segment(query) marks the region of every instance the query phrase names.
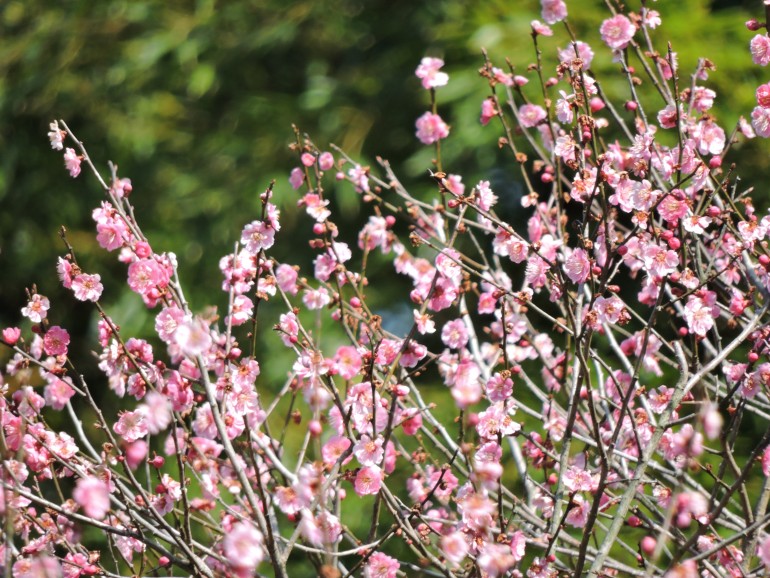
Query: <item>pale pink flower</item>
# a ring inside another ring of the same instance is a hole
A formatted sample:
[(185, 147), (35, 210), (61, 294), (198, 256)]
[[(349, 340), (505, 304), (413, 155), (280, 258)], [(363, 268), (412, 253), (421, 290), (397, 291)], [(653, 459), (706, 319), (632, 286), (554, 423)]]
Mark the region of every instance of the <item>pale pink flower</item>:
[(323, 152), (319, 155), (318, 160), (319, 167), (322, 171), (326, 171), (330, 169), (334, 166), (334, 158), (331, 152)]
[(621, 50), (627, 47), (633, 36), (636, 30), (632, 22), (626, 16), (618, 14), (613, 17), (608, 19), (603, 22), (600, 28), (602, 39), (613, 51)]
[(762, 562), (766, 567), (770, 567), (770, 535), (762, 540), (757, 549), (757, 554), (760, 558)]
[(376, 494), (379, 492), (382, 480), (382, 470), (376, 466), (367, 466), (360, 469), (357, 474), (355, 479), (354, 486), (356, 493), (360, 496)]
[(767, 66), (770, 62), (770, 37), (764, 34), (757, 34), (750, 42), (750, 52), (754, 63), (761, 66)]
[(55, 120), (48, 125), (50, 130), (47, 135), (50, 141), (53, 150), (63, 150), (63, 140), (66, 136), (66, 132), (61, 129), (58, 125), (58, 121)]
[(591, 473), (585, 469), (569, 466), (563, 476), (565, 488), (573, 492), (588, 492), (592, 491), (594, 483)]
[(591, 264), (587, 252), (581, 248), (576, 248), (564, 264), (564, 269), (567, 276), (573, 283), (580, 284), (585, 282), (588, 278), (591, 272)]
[(548, 25), (544, 24), (537, 20), (532, 20), (530, 25), (532, 29), (536, 34), (544, 36), (549, 37), (553, 35), (553, 31)]
[(584, 498), (580, 493), (572, 497), (572, 506), (567, 515), (565, 520), (566, 524), (579, 528), (585, 527), (591, 508), (591, 503)]
[(583, 69), (586, 70), (590, 68), (594, 56), (594, 52), (587, 43), (578, 40), (568, 46), (564, 49), (558, 49), (558, 57), (560, 61), (565, 64), (571, 65), (576, 58), (581, 58)]
[(511, 536), (510, 545), (511, 552), (514, 558), (514, 562), (519, 562), (524, 558), (526, 545), (526, 536), (521, 530), (517, 531)]
[(756, 134), (761, 137), (766, 138), (770, 137), (770, 108), (766, 108), (758, 106), (753, 109), (751, 115), (752, 119), (751, 124)]
[(650, 29), (654, 29), (661, 25), (662, 21), (660, 13), (654, 10), (643, 8), (642, 17), (642, 24)]
[(443, 328), (441, 334), (441, 339), (446, 346), (452, 349), (460, 349), (464, 348), (468, 341), (469, 337), (465, 324), (462, 319), (456, 319), (446, 323)]
[(427, 112), (416, 120), (416, 136), (424, 145), (430, 145), (449, 136), (449, 128), (439, 115)]
[(8, 344), (12, 346), (16, 344), (19, 340), (21, 336), (21, 332), (20, 328), (16, 327), (9, 327), (2, 330), (2, 336), (4, 341)]
[(322, 448), (322, 457), (325, 464), (332, 467), (339, 459), (348, 449), (351, 445), (351, 442), (348, 438), (338, 435), (331, 437), (324, 445)]
[(427, 334), (431, 334), (435, 332), (435, 323), (433, 320), (431, 315), (426, 313), (422, 314), (417, 310), (413, 310), (413, 315), (414, 321), (417, 327), (418, 332), (423, 335)]
[(684, 310), (684, 314), (689, 330), (699, 336), (705, 336), (714, 324), (714, 313), (719, 314), (719, 309), (709, 305), (701, 298), (691, 295), (689, 298)]
[(263, 538), (262, 534), (249, 522), (243, 521), (235, 524), (226, 532), (223, 544), (223, 551), (227, 559), (234, 568), (249, 572), (253, 571), (262, 561), (264, 557)]
[(505, 574), (515, 563), (515, 559), (509, 546), (492, 542), (486, 542), (476, 560), (478, 565), (485, 574), (491, 578), (496, 578)]
[(444, 61), (440, 58), (428, 57), (424, 57), (415, 72), (416, 76), (422, 81), (422, 85), (426, 90), (439, 87), (444, 86), (448, 83), (448, 75), (440, 70), (444, 65)]
[(90, 476), (78, 480), (72, 494), (73, 499), (80, 505), (87, 517), (97, 520), (102, 520), (110, 510), (110, 492), (108, 483), (97, 477)]
[(354, 447), (353, 452), (356, 458), (362, 466), (377, 466), (382, 461), (384, 454), (383, 444), (384, 439), (380, 436), (373, 440), (369, 435), (363, 434)]
[(543, 19), (547, 24), (552, 25), (567, 18), (567, 7), (564, 0), (541, 0), (541, 15)]
[[(753, 129), (750, 123), (741, 115), (738, 122), (738, 127), (741, 132), (747, 139), (751, 139), (756, 137), (756, 134)], [(770, 124), (766, 119), (765, 123)]]
[(197, 318), (185, 320), (179, 324), (174, 332), (173, 339), (174, 343), (178, 346), (183, 354), (190, 357), (194, 357), (206, 353), (211, 347), (213, 343), (210, 330), (204, 321)]
[(72, 148), (67, 148), (64, 155), (65, 167), (69, 172), (71, 177), (75, 178), (80, 174), (81, 170), (81, 164), (82, 160)]
[(465, 559), (468, 554), (470, 547), (464, 533), (460, 531), (455, 531), (441, 537), (440, 542), (441, 552), (453, 565), (457, 566)]
[(541, 106), (533, 104), (525, 104), (520, 107), (519, 112), (519, 121), (522, 126), (528, 128), (533, 128), (541, 122), (546, 119), (547, 113)]
[(290, 173), (289, 182), (293, 189), (295, 190), (299, 189), (304, 181), (305, 174), (303, 170), (299, 167), (294, 167)]
[(268, 249), (274, 245), (275, 230), (267, 223), (263, 221), (255, 220), (244, 227), (241, 237), (241, 242), (249, 253), (253, 255), (257, 254), (262, 250)]
[(357, 192), (368, 192), (369, 190), (368, 167), (362, 167), (359, 165), (355, 165), (354, 167), (348, 170), (348, 177), (355, 186)]
[(364, 569), (364, 578), (396, 578), (401, 564), (395, 559), (381, 552), (376, 552), (369, 557)]
[(140, 411), (126, 411), (121, 414), (119, 419), (113, 427), (113, 430), (125, 440), (130, 443), (135, 441), (147, 435), (148, 429), (144, 413)]
[(88, 274), (82, 273), (74, 277), (72, 281), (71, 287), (74, 292), (75, 298), (81, 301), (90, 301), (97, 302), (103, 292), (103, 286), (100, 281), (100, 274)]
[(34, 294), (28, 303), (27, 306), (21, 309), (21, 313), (31, 321), (34, 323), (39, 323), (47, 317), (47, 312), (50, 307), (50, 301), (46, 297), (39, 294)]

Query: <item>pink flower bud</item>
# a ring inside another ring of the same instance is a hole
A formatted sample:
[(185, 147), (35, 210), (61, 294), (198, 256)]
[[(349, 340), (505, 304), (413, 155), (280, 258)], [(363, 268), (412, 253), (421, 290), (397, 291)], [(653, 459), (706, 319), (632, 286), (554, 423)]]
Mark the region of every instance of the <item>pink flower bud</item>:
[(362, 305), (360, 299), (357, 297), (352, 297), (350, 300), (350, 305), (355, 308), (357, 309), (361, 307)]
[(642, 521), (638, 517), (634, 515), (630, 515), (627, 520), (628, 525), (632, 526), (633, 527), (638, 527), (642, 525)]
[(722, 164), (722, 158), (719, 156), (713, 156), (709, 161), (709, 166), (712, 170), (713, 169), (719, 168)]
[(308, 424), (308, 430), (312, 437), (316, 437), (320, 436), (322, 432), (322, 424), (317, 420), (311, 420)]
[(721, 209), (718, 207), (713, 205), (708, 208), (707, 212), (708, 216), (712, 217), (713, 218), (719, 217), (721, 214)]
[(754, 363), (758, 361), (759, 359), (759, 354), (754, 351), (750, 351), (747, 357), (749, 361), (749, 362)]
[(752, 18), (745, 22), (746, 28), (750, 31), (757, 31), (765, 27), (765, 24), (760, 22), (754, 18)]
[(171, 563), (170, 559), (166, 556), (162, 556), (158, 558), (158, 563), (160, 567), (166, 567), (170, 565)]
[(595, 113), (605, 108), (605, 103), (601, 98), (597, 97), (592, 97), (589, 103), (591, 111)]
[(626, 111), (627, 110), (632, 112), (637, 110), (638, 106), (638, 104), (634, 101), (627, 101), (625, 104)]
[(20, 338), (21, 334), (21, 330), (16, 327), (11, 327), (3, 329), (2, 334), (4, 340), (7, 344), (12, 346), (16, 344)]
[(680, 337), (685, 337), (687, 336), (689, 332), (687, 328), (685, 327), (681, 327), (678, 329), (678, 333)]
[(137, 241), (134, 247), (134, 253), (141, 259), (145, 259), (149, 257), (152, 253), (150, 245), (145, 241)]
[(306, 152), (301, 155), (301, 160), (302, 164), (306, 167), (310, 167), (314, 165), (316, 161), (315, 156), (308, 152)]
[(657, 544), (656, 539), (650, 536), (645, 536), (640, 543), (640, 548), (645, 555), (651, 555), (654, 551)]

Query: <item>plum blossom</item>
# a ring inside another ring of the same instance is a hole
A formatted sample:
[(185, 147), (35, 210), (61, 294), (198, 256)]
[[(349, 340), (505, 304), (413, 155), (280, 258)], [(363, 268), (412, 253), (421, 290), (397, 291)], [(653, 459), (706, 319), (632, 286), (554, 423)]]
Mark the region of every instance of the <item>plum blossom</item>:
[(253, 524), (246, 521), (236, 523), (225, 535), (223, 543), (223, 550), (226, 557), (235, 569), (252, 572), (260, 563), (264, 558), (263, 538), (261, 533), (255, 528)]
[(430, 89), (441, 87), (447, 85), (448, 81), (448, 75), (440, 70), (444, 65), (443, 59), (432, 57), (424, 57), (415, 72), (416, 76), (421, 79), (423, 88)]
[(401, 564), (395, 559), (381, 552), (376, 552), (369, 557), (364, 569), (364, 578), (396, 578)]
[(54, 356), (66, 355), (70, 341), (70, 336), (66, 330), (58, 326), (51, 326), (46, 332), (43, 339), (43, 347), (46, 354)]
[(631, 21), (625, 16), (621, 14), (618, 14), (613, 17), (608, 19), (603, 22), (600, 28), (602, 39), (613, 51), (621, 50), (627, 47), (635, 32), (635, 27)]
[(47, 297), (35, 293), (31, 298), (26, 307), (21, 309), (21, 313), (31, 321), (34, 323), (39, 323), (47, 317), (47, 312), (50, 307), (50, 302)]
[(770, 62), (770, 37), (764, 34), (756, 34), (750, 42), (750, 51), (754, 64), (762, 66), (767, 66)]
[(76, 178), (80, 174), (81, 170), (81, 164), (82, 160), (72, 148), (67, 148), (64, 155), (65, 167), (69, 172), (71, 177)]
[(548, 25), (552, 25), (567, 18), (567, 7), (564, 0), (541, 0), (541, 15), (543, 19)]
[(357, 473), (354, 484), (354, 489), (359, 496), (377, 494), (380, 490), (383, 474), (381, 469), (375, 465), (362, 467)]
[(541, 122), (546, 119), (547, 113), (541, 106), (533, 104), (525, 104), (520, 107), (519, 112), (519, 121), (522, 126), (528, 128), (532, 128), (536, 126)]
[(449, 136), (449, 128), (439, 115), (429, 112), (425, 112), (416, 122), (416, 136), (423, 144), (428, 145), (435, 143)]
[(78, 479), (72, 494), (73, 498), (81, 507), (87, 516), (96, 520), (103, 520), (110, 509), (110, 493), (108, 484), (99, 478), (92, 476)]
[(53, 150), (63, 150), (63, 140), (66, 136), (66, 132), (59, 127), (58, 122), (55, 120), (49, 124), (49, 129), (48, 136), (51, 146)]
[(101, 278), (99, 274), (88, 274), (82, 273), (75, 276), (72, 280), (71, 285), (75, 298), (81, 301), (90, 301), (95, 302), (99, 300), (103, 290), (103, 284), (100, 282)]

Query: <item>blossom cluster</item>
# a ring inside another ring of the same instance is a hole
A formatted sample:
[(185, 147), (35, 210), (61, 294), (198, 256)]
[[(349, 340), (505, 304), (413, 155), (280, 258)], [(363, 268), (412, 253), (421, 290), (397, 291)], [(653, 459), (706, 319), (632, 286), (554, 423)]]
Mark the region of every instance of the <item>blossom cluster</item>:
[[(50, 123), (49, 140), (73, 178), (87, 168), (103, 186), (105, 199), (93, 212), (97, 243), (125, 266), (126, 282), (155, 319), (155, 336), (129, 337), (104, 309), (101, 276), (83, 272), (71, 244), (56, 266), (60, 283), (99, 312), (97, 362), (106, 388), (86, 381), (70, 354), (71, 333), (55, 323), (57, 308), (34, 286), (21, 309), (24, 325), (2, 329), (2, 343), (12, 353), (0, 383), (0, 442), (3, 488), (0, 510), (7, 520), (0, 559), (14, 577), (143, 574), (171, 570), (197, 576), (315, 575), (391, 578), (398, 576), (757, 576), (770, 569), (767, 505), (770, 485), (770, 215), (761, 215), (723, 163), (729, 148), (749, 138), (770, 136), (770, 84), (759, 86), (751, 123), (739, 118), (729, 131), (712, 114), (717, 93), (707, 85), (711, 62), (701, 58), (684, 90), (674, 52), (662, 56), (650, 42), (663, 17), (648, 7), (611, 14), (597, 30), (600, 45), (569, 38), (560, 47), (553, 27), (569, 18), (565, 0), (541, 0), (541, 20), (531, 24), (534, 48), (554, 55), (531, 69), (499, 68), (485, 55), (480, 121), (518, 165), (526, 227), (517, 228), (490, 179), (470, 185), (442, 164), (440, 147), (451, 131), (437, 112), (437, 90), (450, 82), (440, 58), (424, 57), (415, 73), (431, 99), (431, 109), (416, 121), (416, 140), (437, 150), (424, 180), (406, 185), (384, 159), (373, 169), (337, 150), (323, 151), (299, 132), (292, 148), (299, 159), (288, 180), (312, 232), (313, 270), (277, 261), (270, 250), (285, 239), (272, 185), (260, 196), (260, 212), (239, 226), (235, 250), (219, 259), (224, 316), (196, 311), (186, 299), (175, 254), (155, 250), (133, 215), (133, 182), (116, 174), (105, 180), (64, 121)], [(402, 333), (391, 332), (366, 297), (379, 273), (371, 263), (386, 263), (391, 276), (403, 281), (411, 315)], [(653, 85), (657, 100), (639, 98), (635, 88), (623, 108), (612, 105), (591, 67), (595, 51), (608, 50), (632, 86)], [(352, 236), (334, 221), (332, 191), (349, 185), (369, 212), (366, 224)], [(262, 368), (277, 361), (261, 356), (257, 339), (271, 339), (288, 354), (284, 383), (271, 383)], [(754, 62), (767, 65), (770, 41), (760, 33), (749, 45)], [(108, 388), (119, 408), (104, 409), (93, 394)], [(631, 57), (642, 60), (645, 80), (633, 77)], [(101, 543), (85, 530), (99, 529)]]

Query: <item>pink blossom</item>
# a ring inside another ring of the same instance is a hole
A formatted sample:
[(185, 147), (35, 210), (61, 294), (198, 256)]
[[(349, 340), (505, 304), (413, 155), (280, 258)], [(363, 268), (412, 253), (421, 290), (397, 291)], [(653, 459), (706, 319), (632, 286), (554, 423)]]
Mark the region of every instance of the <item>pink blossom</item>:
[(489, 123), (491, 119), (495, 118), (499, 112), (496, 107), (494, 99), (490, 98), (486, 98), (482, 103), (481, 109), (480, 122), (484, 127)]
[(334, 166), (334, 158), (331, 152), (323, 152), (319, 155), (318, 160), (319, 167), (322, 171), (326, 171), (330, 169)]
[(758, 136), (765, 138), (770, 137), (770, 108), (766, 108), (758, 106), (753, 109), (751, 114), (752, 118), (751, 125)]
[(333, 436), (326, 442), (322, 448), (322, 455), (324, 463), (329, 466), (333, 466), (348, 449), (352, 443), (348, 438), (337, 435), (338, 436)]
[(95, 302), (99, 300), (103, 290), (103, 286), (100, 281), (100, 274), (88, 274), (82, 273), (74, 277), (71, 286), (76, 298), (81, 301), (91, 301)]
[(510, 545), (511, 552), (514, 558), (515, 563), (520, 561), (524, 558), (526, 545), (526, 536), (521, 530), (517, 531), (511, 536)]
[(448, 82), (448, 75), (440, 70), (444, 65), (444, 61), (440, 58), (428, 57), (424, 57), (415, 72), (416, 76), (422, 81), (422, 85), (426, 90), (445, 86)]
[(558, 49), (558, 58), (562, 63), (571, 65), (576, 58), (579, 58), (582, 62), (582, 66), (584, 70), (590, 69), (594, 56), (594, 52), (587, 43), (577, 40), (564, 49)]
[(304, 180), (305, 175), (303, 169), (296, 167), (291, 170), (290, 175), (289, 182), (292, 188), (296, 190), (300, 188)]
[(416, 122), (416, 136), (424, 145), (430, 145), (449, 136), (449, 128), (439, 115), (429, 112), (425, 112)]
[(69, 172), (71, 177), (75, 178), (80, 174), (81, 170), (81, 164), (82, 160), (72, 148), (66, 148), (64, 155), (65, 167)]
[(546, 111), (541, 106), (533, 104), (525, 104), (520, 107), (519, 112), (519, 121), (522, 126), (528, 128), (533, 128), (546, 118)]
[(591, 507), (591, 503), (584, 498), (580, 493), (572, 497), (572, 506), (567, 514), (565, 522), (569, 525), (574, 527), (581, 528), (586, 524)]
[(274, 245), (275, 230), (267, 223), (263, 221), (255, 220), (244, 227), (241, 237), (241, 242), (249, 253), (253, 255), (257, 254), (262, 250), (268, 249)]
[(110, 509), (110, 492), (108, 484), (97, 477), (90, 476), (78, 480), (72, 494), (73, 499), (80, 505), (86, 515), (90, 518), (97, 520), (103, 520)]
[(113, 430), (125, 440), (130, 443), (142, 438), (148, 434), (148, 428), (144, 413), (140, 411), (126, 411), (121, 414), (119, 419), (113, 427)]
[(168, 285), (170, 278), (169, 273), (164, 266), (157, 262), (154, 258), (136, 260), (130, 265), (128, 271), (128, 285), (134, 291), (142, 295), (148, 295), (154, 290), (156, 291), (164, 288)]
[(210, 349), (213, 342), (209, 328), (203, 320), (196, 318), (194, 319), (188, 319), (179, 324), (174, 332), (173, 341), (180, 349), (183, 354), (192, 357), (204, 354)]
[(348, 171), (348, 177), (355, 186), (357, 192), (369, 192), (369, 180), (368, 176), (369, 172), (368, 167), (361, 167), (360, 165), (356, 165)]
[(445, 324), (441, 334), (442, 342), (448, 347), (454, 349), (463, 349), (469, 340), (468, 333), (463, 320), (461, 319), (455, 319)]
[(543, 19), (547, 24), (552, 25), (567, 18), (567, 7), (564, 0), (541, 0), (541, 15)]
[(61, 129), (58, 124), (58, 121), (55, 120), (48, 125), (50, 130), (47, 135), (49, 139), (51, 146), (53, 150), (63, 150), (63, 141), (67, 133)]
[(548, 25), (544, 24), (537, 20), (532, 20), (530, 25), (534, 33), (543, 36), (549, 37), (553, 35), (553, 31)]
[(353, 453), (361, 465), (366, 466), (377, 466), (382, 461), (384, 454), (384, 450), (382, 446), (384, 441), (380, 435), (374, 441), (369, 435), (364, 434), (356, 444), (353, 449)]
[(75, 394), (75, 390), (71, 386), (71, 385), (62, 379), (57, 378), (53, 378), (45, 388), (44, 391), (44, 395), (47, 405), (53, 409), (58, 411), (64, 408), (68, 400)]
[(379, 492), (383, 476), (382, 471), (379, 467), (373, 465), (360, 468), (355, 478), (354, 487), (356, 493), (360, 496), (376, 494)]
[(770, 37), (764, 34), (757, 34), (750, 42), (750, 50), (754, 64), (765, 66), (770, 64)]
[(57, 356), (62, 355), (66, 355), (70, 341), (70, 336), (66, 330), (58, 326), (51, 326), (46, 332), (43, 339), (43, 348), (47, 355)]
[(584, 283), (588, 278), (591, 272), (591, 263), (585, 250), (581, 248), (576, 248), (565, 262), (564, 269), (568, 278), (574, 283), (579, 284)]
[(563, 477), (565, 487), (572, 492), (588, 492), (592, 491), (594, 484), (592, 476), (587, 470), (573, 466), (569, 466)]
[(376, 552), (369, 557), (364, 569), (364, 578), (396, 578), (401, 564), (395, 559), (381, 552)]
[(46, 297), (39, 294), (33, 294), (31, 299), (28, 303), (27, 306), (21, 309), (21, 313), (31, 321), (34, 323), (39, 323), (47, 317), (47, 312), (50, 307), (50, 301)]
[(441, 550), (444, 555), (453, 565), (457, 566), (467, 557), (469, 550), (469, 545), (465, 534), (460, 531), (455, 531), (440, 538), (440, 544)]
[(491, 578), (495, 578), (504, 575), (516, 562), (509, 546), (492, 542), (487, 542), (482, 549), (477, 559), (478, 566)]
[(241, 570), (250, 572), (254, 570), (264, 558), (263, 537), (261, 533), (256, 529), (252, 523), (245, 521), (236, 523), (225, 533), (225, 537), (223, 543), (223, 551), (227, 559), (234, 568)]
[(631, 21), (625, 16), (621, 14), (618, 14), (613, 17), (608, 19), (603, 22), (600, 28), (602, 39), (612, 50), (621, 50), (626, 48), (635, 33), (635, 28)]

